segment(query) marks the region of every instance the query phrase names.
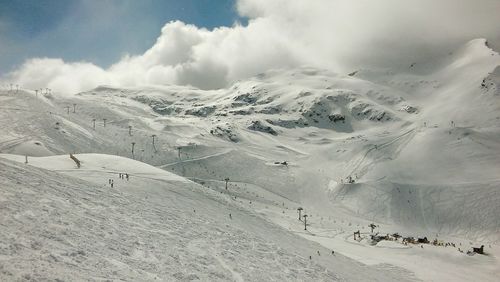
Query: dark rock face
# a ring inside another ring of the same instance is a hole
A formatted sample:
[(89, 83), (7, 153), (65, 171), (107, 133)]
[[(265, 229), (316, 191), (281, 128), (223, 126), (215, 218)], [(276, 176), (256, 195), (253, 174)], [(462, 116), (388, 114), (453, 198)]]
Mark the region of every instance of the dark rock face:
[(248, 129), (261, 132), (267, 133), (273, 135), (278, 135), (278, 134), (272, 127), (265, 125), (260, 121), (252, 121), (252, 123), (248, 128)]

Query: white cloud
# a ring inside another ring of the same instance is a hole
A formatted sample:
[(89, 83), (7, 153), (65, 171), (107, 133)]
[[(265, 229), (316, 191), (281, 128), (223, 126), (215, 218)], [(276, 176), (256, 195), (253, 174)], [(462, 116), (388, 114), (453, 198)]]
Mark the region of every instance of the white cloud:
[(65, 63), (62, 59), (40, 58), (35, 58), (27, 61), (17, 70), (13, 72), (9, 75), (11, 79), (24, 88), (33, 89), (44, 88), (48, 88), (67, 93), (75, 93), (84, 89), (89, 89), (101, 84), (106, 84), (111, 83), (110, 74), (104, 70), (90, 63)]
[(142, 55), (124, 57), (106, 70), (89, 63), (66, 63), (59, 59), (35, 59), (29, 60), (6, 78), (28, 88), (49, 87), (61, 92), (72, 93), (89, 89), (101, 84), (124, 86), (147, 84), (188, 84), (202, 88), (220, 88), (235, 80), (245, 78), (270, 69), (309, 65), (343, 71), (365, 65), (386, 67), (402, 65), (434, 55), (446, 52), (460, 44), (477, 37), (485, 37), (496, 42), (500, 42), (500, 20), (496, 12), (500, 10), (500, 0), (421, 0), (417, 1), (403, 0), (239, 0), (237, 6), (239, 13), (249, 18), (249, 24), (245, 26), (221, 27), (210, 31), (176, 21), (168, 23), (162, 28), (162, 32), (154, 45)]

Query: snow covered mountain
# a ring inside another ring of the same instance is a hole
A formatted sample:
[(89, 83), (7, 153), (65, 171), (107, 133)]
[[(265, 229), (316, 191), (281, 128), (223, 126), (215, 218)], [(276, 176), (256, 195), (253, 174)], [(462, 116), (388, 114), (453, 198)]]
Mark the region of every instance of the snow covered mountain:
[[(306, 67), (290, 70), (274, 70), (234, 84), (226, 89), (208, 91), (179, 86), (152, 86), (132, 88), (101, 87), (72, 96), (36, 94), (29, 90), (0, 92), (0, 151), (6, 160), (0, 159), (0, 204), (7, 211), (1, 220), (2, 257), (11, 259), (0, 268), (0, 277), (19, 278), (30, 257), (40, 256), (39, 263), (25, 273), (31, 277), (115, 279), (290, 280), (397, 280), (417, 278), (427, 280), (492, 280), (499, 274), (500, 212), (500, 56), (482, 39), (476, 39), (445, 57), (426, 62), (415, 62), (403, 70), (358, 69), (346, 74)], [(456, 242), (463, 250), (483, 244), (490, 256), (467, 256), (454, 249), (441, 247), (412, 248), (401, 244), (371, 246), (365, 241), (352, 241), (353, 232), (359, 230), (368, 237), (371, 222), (379, 225), (377, 231)], [(296, 215), (300, 205), (309, 216), (307, 233)], [(67, 153), (73, 153), (82, 160), (82, 168), (76, 169)], [(115, 179), (118, 172), (131, 173), (131, 182)], [(107, 181), (113, 177), (117, 186), (111, 190)], [(10, 161), (24, 162), (29, 155), (27, 166)]]

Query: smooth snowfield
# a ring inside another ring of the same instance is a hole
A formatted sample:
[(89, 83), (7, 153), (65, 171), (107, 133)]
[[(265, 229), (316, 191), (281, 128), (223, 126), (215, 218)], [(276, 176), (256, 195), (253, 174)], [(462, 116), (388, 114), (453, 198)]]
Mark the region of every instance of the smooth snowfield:
[[(248, 80), (235, 82), (230, 88), (213, 91), (170, 85), (127, 88), (103, 86), (75, 95), (36, 95), (31, 91), (0, 91), (0, 153), (13, 154), (6, 157), (24, 164), (24, 154), (29, 156), (28, 166), (19, 166), (27, 171), (39, 167), (57, 172), (59, 182), (72, 181), (74, 177), (98, 187), (107, 193), (122, 193), (136, 197), (139, 190), (145, 199), (149, 189), (166, 191), (160, 198), (168, 206), (170, 193), (184, 193), (185, 198), (208, 199), (203, 205), (220, 224), (229, 220), (230, 207), (235, 206), (256, 223), (240, 225), (243, 231), (279, 246), (291, 254), (320, 264), (340, 279), (369, 281), (388, 274), (431, 281), (496, 281), (500, 273), (500, 203), (500, 55), (488, 47), (484, 39), (476, 39), (443, 57), (413, 64), (404, 69), (359, 69), (347, 74), (307, 67), (266, 72)], [(382, 241), (375, 245), (370, 240), (370, 223), (377, 224), (374, 233), (426, 238), (456, 246), (405, 245), (400, 241)], [(267, 261), (276, 268), (259, 271), (263, 278), (294, 279), (276, 274), (291, 273), (293, 267)], [(243, 273), (231, 266), (232, 271), (224, 272), (227, 279), (259, 280), (259, 276)], [(353, 260), (380, 270), (378, 274), (359, 277)], [(177, 209), (175, 213), (181, 220), (199, 211), (195, 203), (185, 209), (172, 202)], [(330, 250), (349, 258), (347, 265), (332, 269)], [(116, 180), (117, 172), (130, 172), (133, 178), (129, 183)], [(298, 220), (297, 207), (308, 215), (308, 231), (304, 231), (304, 222)], [(468, 250), (485, 245), (485, 255), (466, 255)], [(68, 156), (71, 152), (82, 160), (83, 167), (78, 170)], [(361, 242), (353, 242), (353, 233), (360, 230)], [(111, 176), (115, 177), (115, 190), (106, 185)], [(206, 272), (200, 271), (200, 279), (213, 279)], [(215, 260), (223, 270), (227, 261)], [(242, 215), (233, 214), (233, 226)], [(185, 220), (191, 224), (199, 224), (196, 218)], [(317, 255), (317, 242), (324, 247)], [(316, 273), (318, 279), (332, 279)], [(296, 279), (314, 280), (306, 275)], [(323, 265), (317, 258), (329, 260)], [(241, 254), (241, 265), (247, 263)]]
[[(401, 270), (364, 266), (341, 255), (328, 255), (329, 250), (294, 235), (264, 220), (248, 211), (238, 202), (162, 170), (120, 157), (92, 154), (79, 156), (82, 161), (82, 168), (75, 171), (73, 162), (66, 156), (30, 158), (32, 164), (14, 163), (4, 158), (22, 161), (18, 156), (2, 155), (0, 159), (1, 175), (0, 206), (2, 210), (0, 221), (0, 277), (4, 280), (30, 279), (35, 280), (106, 280), (110, 279), (129, 280), (227, 280), (231, 281), (254, 280), (308, 280), (321, 281), (344, 280), (400, 281), (412, 277)], [(129, 181), (117, 177), (125, 168), (130, 175)], [(326, 255), (308, 259), (318, 250)], [(108, 179), (114, 179), (113, 189), (108, 183)]]

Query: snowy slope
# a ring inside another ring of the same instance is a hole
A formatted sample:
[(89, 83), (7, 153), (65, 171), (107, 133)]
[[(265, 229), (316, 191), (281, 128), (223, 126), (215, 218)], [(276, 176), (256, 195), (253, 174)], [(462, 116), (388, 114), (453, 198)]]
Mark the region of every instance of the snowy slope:
[[(34, 156), (50, 156), (74, 152), (112, 154), (134, 159), (156, 166), (155, 174), (165, 170), (194, 181), (226, 197), (236, 197), (246, 203), (245, 208), (279, 225), (364, 263), (396, 265), (411, 270), (418, 278), (428, 280), (470, 280), (481, 275), (483, 281), (493, 280), (500, 272), (498, 259), (500, 236), (500, 197), (498, 172), (500, 168), (500, 71), (500, 56), (488, 47), (484, 39), (476, 39), (457, 50), (451, 50), (448, 56), (425, 62), (416, 62), (403, 71), (362, 69), (345, 74), (305, 67), (299, 69), (270, 71), (245, 81), (238, 81), (227, 89), (208, 91), (178, 86), (152, 86), (131, 88), (101, 87), (69, 97), (61, 95), (35, 97), (30, 91), (0, 91), (0, 152)], [(488, 258), (469, 257), (461, 253), (438, 247), (421, 252), (412, 248), (398, 249), (399, 258), (390, 247), (375, 248), (366, 244), (356, 247), (347, 239), (360, 228), (368, 236), (367, 225), (375, 221), (381, 233), (398, 232), (405, 236), (422, 236), (460, 243), (463, 251), (482, 244), (487, 245)], [(297, 206), (303, 206), (311, 217), (309, 223), (314, 237), (301, 233), (303, 223), (295, 219)], [(108, 170), (109, 163), (99, 167), (101, 160), (97, 154), (86, 161), (100, 173)], [(50, 169), (58, 169), (33, 158), (33, 164)], [(82, 177), (86, 174), (70, 169), (71, 176)], [(356, 180), (354, 184), (345, 184), (348, 176)], [(229, 178), (229, 190), (225, 189), (224, 178)], [(411, 263), (403, 263), (404, 258), (413, 258)], [(451, 270), (441, 274), (440, 269)]]
[[(71, 159), (65, 156), (30, 158), (30, 164), (14, 163), (4, 158), (23, 161), (22, 157), (2, 154), (0, 181), (1, 224), (0, 235), (0, 277), (4, 280), (54, 280), (105, 280), (109, 279), (142, 280), (278, 280), (376, 280), (381, 281), (406, 279), (402, 270), (393, 269), (385, 270), (364, 266), (340, 255), (329, 255), (328, 250), (273, 225), (248, 211), (238, 202), (169, 173), (135, 161), (113, 156), (91, 154), (78, 156), (82, 162), (82, 169), (75, 169)], [(119, 179), (117, 173), (126, 170), (130, 175), (130, 181)], [(324, 257), (307, 258), (317, 250), (324, 253)], [(111, 177), (115, 184), (112, 189), (107, 183)]]

